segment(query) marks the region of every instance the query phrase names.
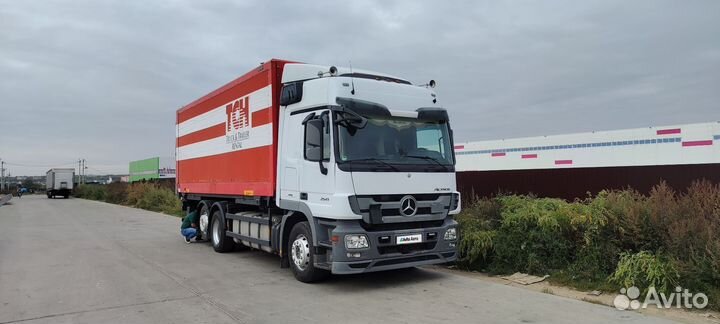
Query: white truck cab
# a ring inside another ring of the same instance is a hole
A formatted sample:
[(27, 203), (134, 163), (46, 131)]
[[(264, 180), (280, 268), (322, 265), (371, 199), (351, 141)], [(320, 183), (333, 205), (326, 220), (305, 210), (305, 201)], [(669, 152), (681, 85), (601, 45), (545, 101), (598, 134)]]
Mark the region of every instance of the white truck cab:
[(456, 261), (457, 224), (451, 216), (460, 212), (460, 194), (456, 191), (455, 164), (452, 135), (447, 112), (439, 106), (436, 95), (430, 86), (416, 86), (405, 80), (380, 73), (306, 64), (287, 64), (282, 75), (283, 88), (280, 99), (279, 135), (276, 202), (281, 209), (302, 212), (310, 221), (312, 244), (305, 244), (306, 237), (288, 237), (289, 260), (296, 273), (310, 266), (340, 274), (374, 271)]

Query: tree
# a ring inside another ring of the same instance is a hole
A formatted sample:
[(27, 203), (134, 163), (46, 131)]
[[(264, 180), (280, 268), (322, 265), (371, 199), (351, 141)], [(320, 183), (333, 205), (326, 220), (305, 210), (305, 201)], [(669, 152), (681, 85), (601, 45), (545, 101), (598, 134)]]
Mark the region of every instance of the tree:
[(36, 185), (36, 184), (31, 178), (27, 178), (22, 181), (22, 187), (29, 189), (35, 189)]

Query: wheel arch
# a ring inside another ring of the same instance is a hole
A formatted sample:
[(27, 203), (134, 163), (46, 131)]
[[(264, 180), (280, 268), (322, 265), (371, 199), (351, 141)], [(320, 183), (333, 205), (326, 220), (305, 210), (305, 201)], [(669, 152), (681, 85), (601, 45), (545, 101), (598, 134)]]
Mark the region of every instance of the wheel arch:
[(209, 211), (208, 220), (210, 225), (212, 223), (215, 211), (220, 211), (223, 215), (224, 216), (227, 211), (227, 202), (222, 201), (218, 201), (213, 203), (209, 207)]
[(199, 214), (202, 209), (203, 206), (206, 206), (208, 209), (208, 211), (211, 215), (211, 210), (213, 203), (212, 201), (204, 200), (200, 200), (196, 205), (195, 209)]
[[(280, 229), (280, 236), (279, 249), (281, 257), (286, 258), (287, 256), (286, 250), (289, 240), (289, 236), (292, 229), (296, 224), (305, 221), (309, 223), (311, 231), (313, 237), (313, 241), (316, 241), (316, 231), (315, 227), (311, 221), (310, 217), (301, 212), (297, 211), (286, 213), (283, 217)], [(315, 244), (317, 243), (313, 242)]]

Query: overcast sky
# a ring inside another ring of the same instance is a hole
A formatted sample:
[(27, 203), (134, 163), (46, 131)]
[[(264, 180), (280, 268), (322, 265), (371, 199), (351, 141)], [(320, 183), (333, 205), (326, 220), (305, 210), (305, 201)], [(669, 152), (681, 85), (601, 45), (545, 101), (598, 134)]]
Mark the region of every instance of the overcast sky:
[(0, 156), (14, 175), (42, 175), (50, 166), (73, 166), (80, 157), (87, 159), (91, 174), (128, 172), (128, 161), (174, 153), (174, 110), (274, 57), (312, 63), (344, 66), (351, 60), (354, 67), (391, 73), (421, 84), (435, 78), (439, 100), (450, 112), (457, 141), (492, 139), (720, 120), (720, 1), (426, 1), (337, 1), (318, 2), (304, 1), (34, 1), (0, 0)]

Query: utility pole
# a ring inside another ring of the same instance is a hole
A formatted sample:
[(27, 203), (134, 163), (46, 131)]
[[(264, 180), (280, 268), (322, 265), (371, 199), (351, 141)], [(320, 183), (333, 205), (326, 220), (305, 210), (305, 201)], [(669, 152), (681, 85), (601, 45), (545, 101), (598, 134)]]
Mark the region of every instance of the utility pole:
[(82, 173), (83, 175), (83, 183), (87, 182), (86, 181), (86, 171), (87, 167), (86, 164), (86, 160), (84, 159), (82, 159), (83, 169)]
[(4, 165), (4, 161), (0, 160), (0, 191), (4, 190), (5, 188), (5, 175), (4, 177), (5, 170)]
[(81, 182), (81, 161), (83, 160), (79, 159), (78, 162), (78, 167), (77, 180), (78, 186)]

